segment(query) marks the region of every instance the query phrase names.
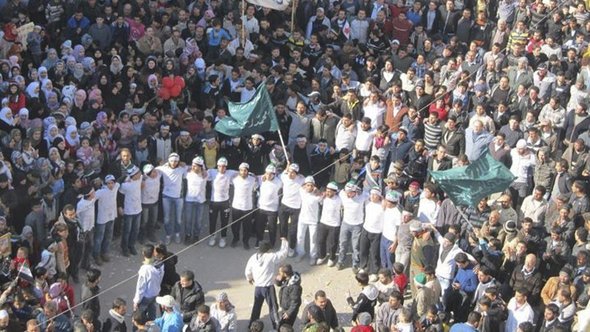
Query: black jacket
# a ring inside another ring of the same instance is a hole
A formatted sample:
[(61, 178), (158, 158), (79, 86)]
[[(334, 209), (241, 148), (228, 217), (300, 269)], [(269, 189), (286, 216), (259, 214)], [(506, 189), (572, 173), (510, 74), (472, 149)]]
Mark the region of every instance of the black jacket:
[[(337, 313), (334, 307), (329, 299), (328, 299), (326, 303), (325, 309), (321, 310), (324, 317), (324, 321), (329, 327), (333, 329), (337, 329), (338, 325), (338, 318)], [(309, 307), (317, 305), (313, 302), (311, 302), (303, 308), (302, 318), (302, 322), (304, 325), (310, 322), (308, 315)]]
[(184, 288), (184, 290), (180, 284), (180, 280), (173, 285), (170, 295), (176, 300), (177, 304), (178, 303), (185, 323), (189, 323), (192, 317), (196, 312), (199, 306), (205, 303), (205, 299), (203, 290), (201, 286), (197, 281), (193, 281), (193, 284), (191, 288)]
[(370, 314), (374, 320), (375, 314), (374, 308), (377, 302), (377, 297), (379, 292), (377, 288), (373, 285), (369, 285), (364, 287), (363, 291), (359, 295), (355, 301), (350, 297), (347, 298), (347, 303), (351, 306), (353, 310), (352, 317), (352, 321), (356, 321), (357, 317), (359, 313), (366, 312)]
[(292, 277), (280, 283), (279, 300), (280, 311), (288, 314), (289, 318), (294, 318), (297, 314), (302, 301), (301, 297), (302, 293), (301, 278), (299, 273), (295, 272)]
[(542, 277), (540, 272), (536, 269), (530, 276), (526, 277), (522, 271), (524, 265), (520, 264), (514, 268), (510, 281), (510, 287), (514, 290), (521, 288), (525, 288), (530, 294), (529, 298), (529, 302), (531, 305), (535, 305), (539, 303), (540, 298), (540, 294), (542, 287)]

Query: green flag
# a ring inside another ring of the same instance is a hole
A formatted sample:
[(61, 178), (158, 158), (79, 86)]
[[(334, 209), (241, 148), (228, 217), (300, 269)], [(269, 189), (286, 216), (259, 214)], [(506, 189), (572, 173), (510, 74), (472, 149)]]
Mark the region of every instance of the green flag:
[(234, 137), (245, 136), (249, 136), (256, 133), (261, 133), (269, 131), (277, 131), (279, 127), (270, 96), (267, 90), (265, 82), (262, 82), (258, 87), (254, 96), (250, 101), (243, 103), (237, 103), (229, 102), (229, 115), (218, 122), (215, 126), (215, 130), (226, 135)]
[(467, 166), (455, 168), (443, 171), (434, 171), (430, 173), (432, 177), (449, 197), (456, 205), (465, 205), (475, 207), (481, 199), (494, 193), (501, 192), (508, 188), (515, 178), (508, 168), (501, 163), (497, 161), (486, 151), (481, 157), (471, 164)]

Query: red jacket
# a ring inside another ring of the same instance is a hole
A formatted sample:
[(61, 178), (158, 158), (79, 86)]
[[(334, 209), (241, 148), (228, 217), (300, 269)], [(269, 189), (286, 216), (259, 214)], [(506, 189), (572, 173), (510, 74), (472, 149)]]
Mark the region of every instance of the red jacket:
[(17, 97), (9, 97), (9, 101), (8, 106), (11, 110), (13, 114), (13, 115), (17, 115), (19, 112), (21, 108), (25, 108), (26, 104), (26, 99), (25, 95), (21, 92), (19, 92)]

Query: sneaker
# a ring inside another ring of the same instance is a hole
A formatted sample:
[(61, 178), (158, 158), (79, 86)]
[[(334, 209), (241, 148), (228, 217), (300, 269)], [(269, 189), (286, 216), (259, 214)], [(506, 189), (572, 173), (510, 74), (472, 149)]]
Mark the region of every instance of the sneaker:
[(355, 275), (359, 272), (360, 272), (358, 267), (354, 266), (352, 268), (353, 275), (354, 273)]
[(101, 258), (103, 262), (110, 262), (110, 258), (109, 256), (105, 254), (106, 255), (101, 255)]
[(128, 249), (122, 249), (122, 254), (124, 257), (128, 257), (130, 256), (129, 253)]
[(164, 243), (166, 246), (170, 245), (171, 241), (171, 236), (167, 235), (166, 235)]
[(186, 245), (190, 245), (192, 242), (192, 237), (187, 235), (188, 236), (185, 236), (184, 244)]
[(309, 263), (310, 266), (315, 266), (316, 264), (316, 259), (312, 258), (310, 258)]
[(97, 266), (102, 266), (102, 264), (103, 264), (100, 256), (94, 256), (93, 259), (94, 257), (94, 261)]
[(129, 253), (132, 255), (136, 256), (138, 253), (136, 249), (134, 248), (136, 247), (130, 247), (129, 249)]
[(174, 240), (176, 244), (180, 244), (181, 242), (181, 238), (180, 233), (176, 233), (175, 235), (175, 239)]
[(343, 263), (337, 263), (336, 266), (338, 271), (343, 270), (345, 267)]
[(369, 282), (373, 282), (371, 283), (377, 282), (378, 278), (379, 277), (375, 274), (371, 274), (369, 277)]
[(365, 273), (367, 272), (363, 269), (358, 269), (358, 273)]
[(327, 259), (326, 257), (322, 258), (324, 259), (320, 258), (317, 259), (315, 264), (317, 265), (321, 265), (325, 263)]
[(335, 261), (330, 259), (329, 261), (328, 259), (328, 263), (327, 265), (328, 267), (332, 267), (336, 265), (336, 262)]
[(215, 246), (216, 242), (216, 240), (214, 236), (211, 236), (208, 242), (209, 247), (210, 246)]
[(288, 253), (288, 257), (293, 258), (291, 257), (295, 257), (296, 254), (294, 249), (289, 248)]
[(221, 248), (225, 248), (227, 244), (226, 239), (223, 237), (222, 237), (219, 242), (219, 247)]

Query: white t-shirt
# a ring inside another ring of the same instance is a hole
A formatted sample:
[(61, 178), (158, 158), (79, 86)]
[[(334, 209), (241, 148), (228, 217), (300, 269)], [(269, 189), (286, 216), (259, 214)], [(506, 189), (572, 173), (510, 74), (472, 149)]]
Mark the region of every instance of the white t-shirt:
[(335, 195), (331, 198), (325, 197), (322, 202), (322, 210), (321, 214), (320, 223), (324, 224), (331, 227), (339, 227), (341, 223), (342, 215), (342, 201), (338, 195)]
[(301, 199), (300, 195), (299, 190), (304, 183), (304, 177), (300, 175), (296, 175), (295, 179), (291, 179), (285, 172), (279, 177), (283, 184), (283, 189), (282, 204), (290, 208), (297, 209), (301, 208)]
[(395, 241), (397, 238), (397, 232), (398, 228), (401, 223), (402, 216), (401, 211), (397, 206), (393, 208), (386, 208), (383, 215), (384, 220), (383, 221), (383, 225), (382, 234), (387, 240), (391, 241)]
[(367, 232), (377, 234), (381, 234), (383, 227), (383, 222), (384, 212), (383, 207), (381, 203), (376, 203), (369, 201), (365, 206), (365, 221), (363, 227)]
[(117, 216), (117, 195), (120, 185), (119, 183), (115, 183), (113, 189), (111, 190), (105, 185), (104, 187), (96, 191), (96, 198), (98, 202), (97, 216), (96, 223), (99, 224), (104, 224), (115, 219)]
[(258, 202), (258, 207), (262, 210), (272, 212), (277, 212), (279, 207), (280, 199), (279, 192), (283, 185), (280, 179), (276, 176), (271, 180), (262, 181), (262, 177), (263, 176), (259, 177), (260, 187)]
[(361, 127), (361, 123), (359, 122), (357, 126), (357, 134), (355, 142), (355, 148), (359, 151), (370, 151), (372, 142), (376, 132), (374, 129), (370, 129), (367, 131), (362, 130)]
[(179, 166), (173, 169), (167, 164), (162, 165), (155, 168), (162, 174), (163, 180), (163, 188), (162, 195), (171, 198), (180, 198), (182, 190), (182, 181), (186, 175), (187, 171), (186, 167)]
[(299, 192), (301, 197), (301, 208), (299, 216), (299, 222), (304, 224), (308, 224), (312, 225), (317, 223), (319, 219), (320, 206), (320, 202), (322, 198), (316, 194), (307, 192), (304, 188), (300, 188)]
[(124, 202), (124, 215), (136, 215), (142, 213), (141, 196), (141, 188), (142, 182), (139, 178), (138, 180), (134, 181), (125, 182), (121, 184), (119, 191), (125, 195)]
[(364, 193), (357, 194), (352, 198), (348, 198), (348, 197), (345, 191), (341, 191), (339, 194), (340, 199), (342, 200), (343, 210), (343, 215), (342, 222), (351, 225), (362, 225), (364, 218), (364, 206), (369, 194)]
[(208, 169), (208, 181), (211, 181), (211, 202), (223, 202), (229, 200), (229, 192), (231, 181), (237, 174), (237, 172), (232, 170), (227, 170), (222, 174), (216, 169)]
[(191, 171), (187, 173), (186, 177), (187, 183), (187, 190), (186, 194), (185, 201), (189, 202), (193, 202), (204, 203), (206, 199), (206, 188), (208, 173), (205, 173), (202, 175)]
[(160, 189), (161, 185), (160, 178), (161, 180), (161, 172), (156, 171), (157, 176), (154, 178), (147, 176), (143, 176), (144, 187), (141, 193), (141, 199), (143, 204), (153, 204), (158, 202)]
[(253, 192), (257, 187), (258, 185), (255, 177), (251, 176), (247, 176), (245, 179), (240, 176), (233, 177), (232, 183), (234, 187), (234, 193), (232, 201), (232, 208), (244, 211), (248, 211), (253, 209)]

